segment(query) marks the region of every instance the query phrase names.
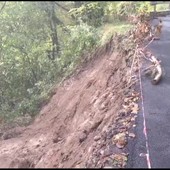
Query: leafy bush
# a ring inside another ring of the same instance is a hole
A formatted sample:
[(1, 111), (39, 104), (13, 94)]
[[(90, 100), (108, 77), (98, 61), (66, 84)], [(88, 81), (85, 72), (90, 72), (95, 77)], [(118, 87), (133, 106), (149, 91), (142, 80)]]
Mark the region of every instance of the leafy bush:
[(70, 15), (78, 20), (80, 19), (84, 22), (91, 26), (93, 26), (97, 27), (101, 25), (103, 21), (104, 15), (104, 10), (103, 3), (99, 2), (92, 2), (94, 3), (89, 3), (85, 4), (78, 8), (74, 8), (69, 11)]
[(136, 6), (136, 11), (138, 14), (142, 14), (143, 13), (148, 14), (153, 10), (153, 6), (151, 6), (149, 1), (143, 1), (145, 2), (140, 1), (142, 2), (138, 2)]
[(95, 47), (99, 44), (99, 35), (97, 29), (91, 26), (87, 25), (87, 23), (83, 23), (81, 20), (79, 25), (71, 26), (67, 26), (67, 28), (69, 31), (69, 35), (65, 40), (63, 44), (62, 54), (62, 58), (59, 59), (60, 63), (59, 65), (66, 70), (68, 68), (72, 70), (73, 67), (82, 59), (81, 56), (88, 51), (92, 50)]
[(138, 14), (145, 13), (149, 14), (150, 11), (152, 11), (153, 7), (151, 6), (149, 1), (133, 2), (135, 1), (123, 1), (119, 2), (108, 2), (106, 7), (105, 10), (105, 16), (107, 17), (112, 16), (112, 21), (118, 20), (121, 21), (126, 21), (128, 17), (129, 16), (134, 14)]
[(125, 18), (129, 15), (135, 13), (136, 7), (135, 3), (131, 1), (130, 2), (126, 1), (128, 2), (124, 1), (121, 1), (123, 2), (118, 3), (117, 8), (117, 14), (121, 17)]
[[(47, 17), (43, 11), (39, 9), (31, 3), (25, 2), (22, 3), (18, 2), (17, 3), (9, 2), (8, 6), (4, 10), (0, 17), (0, 42), (1, 40), (0, 49), (0, 100), (0, 118), (7, 120), (13, 119), (19, 116), (23, 116), (28, 114), (34, 117), (44, 103), (44, 102), (49, 100), (52, 86), (57, 83), (65, 76), (71, 73), (74, 69), (77, 63), (81, 62), (81, 55), (96, 46), (99, 37), (95, 28), (84, 23), (80, 22), (80, 25), (71, 26), (67, 26), (67, 30), (69, 33), (60, 32), (61, 53), (59, 57), (56, 57), (56, 60), (50, 60), (47, 56), (46, 51), (51, 48), (50, 29), (48, 23)], [(33, 13), (34, 15), (30, 18)]]

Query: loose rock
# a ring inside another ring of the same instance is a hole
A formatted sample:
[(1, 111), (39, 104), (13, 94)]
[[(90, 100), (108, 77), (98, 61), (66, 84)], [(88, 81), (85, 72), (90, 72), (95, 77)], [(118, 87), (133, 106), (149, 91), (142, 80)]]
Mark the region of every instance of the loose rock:
[(95, 136), (94, 139), (94, 141), (97, 141), (101, 139), (101, 137), (99, 136)]
[(129, 137), (135, 138), (135, 134), (133, 133), (129, 133)]
[(79, 142), (81, 143), (87, 138), (87, 134), (86, 133), (82, 133), (79, 138)]
[(120, 149), (124, 148), (127, 143), (126, 134), (124, 133), (120, 133), (116, 135), (114, 139), (114, 143), (115, 142), (117, 147)]

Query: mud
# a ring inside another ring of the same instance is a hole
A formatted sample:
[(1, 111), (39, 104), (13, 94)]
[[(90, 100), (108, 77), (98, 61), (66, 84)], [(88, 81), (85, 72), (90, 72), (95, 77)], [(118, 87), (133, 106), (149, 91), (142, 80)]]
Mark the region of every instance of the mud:
[[(97, 160), (97, 156), (93, 156), (94, 148), (101, 148), (106, 145), (105, 139), (109, 138), (109, 134), (111, 139), (115, 132), (111, 134), (109, 130), (114, 128), (118, 119), (125, 95), (126, 87), (128, 79), (127, 74), (131, 68), (127, 66), (127, 56), (123, 56), (119, 51), (114, 50), (115, 46), (111, 39), (108, 43), (98, 49), (93, 55), (92, 59), (76, 74), (65, 80), (60, 86), (56, 88), (55, 93), (48, 104), (44, 106), (34, 122), (30, 125), (24, 128), (17, 129), (13, 128), (12, 131), (6, 131), (2, 136), (0, 142), (0, 168), (50, 168), (54, 167), (61, 168), (86, 167), (100, 167), (102, 160), (94, 161), (93, 158)], [(122, 153), (121, 149), (111, 146), (109, 150), (101, 151), (101, 155), (107, 156), (113, 153)], [(127, 127), (121, 127), (123, 132)], [(121, 157), (122, 160), (125, 157)], [(15, 136), (13, 131), (15, 131)], [(94, 163), (99, 161), (99, 163)]]

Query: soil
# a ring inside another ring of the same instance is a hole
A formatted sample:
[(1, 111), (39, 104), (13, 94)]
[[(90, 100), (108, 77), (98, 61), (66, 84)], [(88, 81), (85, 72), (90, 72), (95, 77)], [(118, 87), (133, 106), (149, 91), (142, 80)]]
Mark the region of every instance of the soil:
[[(80, 71), (63, 82), (60, 86), (56, 88), (55, 92), (48, 104), (44, 106), (32, 124), (26, 127), (19, 127), (5, 132), (1, 135), (0, 146), (0, 168), (53, 168), (51, 167), (62, 168), (104, 167), (112, 165), (107, 165), (108, 159), (106, 159), (107, 156), (112, 155), (112, 160), (117, 159), (122, 160), (126, 154), (121, 153), (123, 146), (127, 144), (125, 139), (121, 145), (116, 145), (112, 144), (108, 151), (107, 149), (108, 145), (107, 140), (112, 141), (112, 138), (115, 133), (112, 129), (116, 127), (119, 119), (119, 115), (125, 96), (125, 88), (128, 80), (126, 76), (130, 69), (126, 63), (126, 58), (118, 52), (113, 52), (114, 44), (110, 42), (97, 50), (94, 55), (91, 61), (83, 67)], [(121, 154), (121, 159), (115, 156), (113, 157), (112, 153)], [(119, 128), (122, 132), (127, 129), (123, 126)], [(101, 149), (105, 147), (102, 151)]]

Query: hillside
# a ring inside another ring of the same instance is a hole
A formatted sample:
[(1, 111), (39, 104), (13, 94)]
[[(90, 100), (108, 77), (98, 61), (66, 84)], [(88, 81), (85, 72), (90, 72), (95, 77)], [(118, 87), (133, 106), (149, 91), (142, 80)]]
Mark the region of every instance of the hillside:
[[(116, 44), (118, 42), (115, 37), (102, 47), (98, 48), (93, 55), (92, 59), (88, 64), (86, 63), (80, 71), (63, 82), (60, 86), (56, 88), (55, 93), (48, 104), (43, 107), (40, 113), (35, 120), (30, 126), (23, 128), (19, 127), (3, 133), (0, 143), (0, 163), (1, 167), (11, 168), (18, 167), (26, 168), (27, 167), (42, 168), (59, 167), (57, 168), (84, 167), (101, 167), (110, 166), (106, 158), (110, 155), (118, 154), (119, 158), (118, 164), (115, 167), (125, 166), (127, 161), (125, 155), (126, 150), (120, 149), (114, 145), (113, 136), (119, 132), (126, 131), (131, 125), (133, 115), (130, 117), (125, 116), (120, 123), (118, 123), (125, 95), (133, 93), (125, 88), (128, 80), (127, 73), (130, 69), (126, 64), (127, 59), (120, 50), (116, 50)], [(130, 124), (122, 122), (130, 121)], [(119, 148), (124, 148), (124, 145)], [(106, 152), (112, 152), (109, 154)]]

